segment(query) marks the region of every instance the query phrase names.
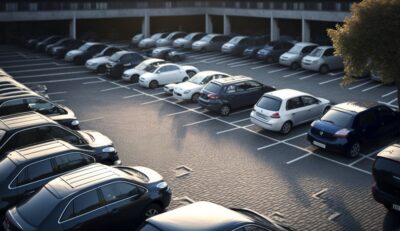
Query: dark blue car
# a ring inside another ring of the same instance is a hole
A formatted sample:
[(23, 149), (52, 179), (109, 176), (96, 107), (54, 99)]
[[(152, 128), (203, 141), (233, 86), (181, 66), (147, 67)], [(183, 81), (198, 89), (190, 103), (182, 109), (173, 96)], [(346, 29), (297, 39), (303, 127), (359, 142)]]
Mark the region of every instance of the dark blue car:
[(315, 146), (330, 151), (344, 152), (348, 157), (355, 157), (359, 155), (362, 144), (377, 140), (383, 137), (398, 135), (400, 131), (400, 113), (393, 110), (387, 106), (372, 102), (346, 102), (337, 105), (332, 108), (319, 120), (315, 121), (311, 124), (311, 128), (308, 133), (307, 139)]

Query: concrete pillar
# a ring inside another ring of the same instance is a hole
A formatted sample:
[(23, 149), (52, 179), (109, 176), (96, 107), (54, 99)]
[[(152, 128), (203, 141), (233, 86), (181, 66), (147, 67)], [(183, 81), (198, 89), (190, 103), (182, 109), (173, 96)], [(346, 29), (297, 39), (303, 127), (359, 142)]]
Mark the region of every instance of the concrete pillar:
[(223, 25), (224, 29), (223, 31), (225, 35), (227, 35), (231, 34), (231, 26), (229, 16), (225, 15), (224, 14), (223, 21)]
[(74, 17), (74, 18), (70, 20), (69, 29), (69, 35), (70, 37), (75, 39), (76, 37), (76, 17)]
[(142, 26), (142, 33), (146, 38), (150, 37), (150, 18), (148, 14), (146, 13), (143, 19)]
[(271, 41), (279, 40), (280, 36), (280, 32), (278, 22), (275, 18), (271, 17), (270, 20), (270, 27)]
[(213, 25), (211, 16), (208, 14), (206, 14), (205, 17), (205, 32), (209, 34), (213, 33)]
[(308, 21), (303, 18), (302, 21), (302, 42), (310, 42), (311, 38), (310, 26)]

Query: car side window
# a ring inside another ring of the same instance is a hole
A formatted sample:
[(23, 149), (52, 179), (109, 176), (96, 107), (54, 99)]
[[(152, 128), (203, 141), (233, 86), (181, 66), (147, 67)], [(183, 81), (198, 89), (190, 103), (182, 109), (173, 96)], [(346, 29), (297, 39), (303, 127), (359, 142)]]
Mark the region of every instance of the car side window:
[(240, 83), (236, 84), (236, 91), (238, 92), (242, 92), (247, 90), (249, 86), (248, 85), (246, 82), (242, 82), (244, 83)]
[(211, 81), (213, 77), (211, 76), (204, 78), (201, 83), (202, 84), (206, 84), (210, 81)]
[(289, 110), (297, 109), (298, 108), (303, 107), (303, 103), (300, 98), (301, 97), (294, 97), (296, 98), (289, 99), (287, 102), (286, 109)]
[(134, 185), (126, 183), (120, 182), (116, 183), (114, 183), (101, 187), (101, 191), (106, 202), (108, 204), (134, 196), (139, 194), (139, 189)]
[(179, 70), (179, 67), (178, 67), (174, 65), (170, 65), (169, 67), (169, 71), (175, 71)]
[(235, 85), (231, 85), (227, 87), (226, 92), (227, 93), (235, 93), (236, 91), (236, 86)]
[(376, 122), (377, 120), (375, 112), (371, 110), (369, 110), (360, 114), (359, 117), (358, 121), (359, 128), (364, 129), (373, 126)]
[(159, 68), (157, 72), (158, 73), (164, 73), (168, 71), (168, 66), (164, 66), (160, 68)]
[(75, 169), (86, 165), (90, 163), (94, 163), (95, 162), (93, 158), (89, 158), (84, 155), (85, 154), (77, 153), (72, 153), (60, 156), (54, 158), (55, 166), (57, 173), (61, 173)]
[(82, 140), (79, 137), (72, 133), (59, 127), (53, 126), (49, 128), (49, 134), (52, 138), (56, 139), (60, 139), (72, 144), (77, 145), (82, 144)]
[(327, 56), (327, 57), (335, 55), (334, 54), (334, 49), (330, 48), (331, 49), (327, 49), (324, 53), (323, 56)]
[(34, 97), (36, 98), (31, 98), (27, 99), (27, 103), (29, 108), (34, 111), (40, 112), (42, 114), (46, 115), (58, 113), (57, 107), (52, 103), (42, 99), (38, 98)]
[(319, 101), (313, 97), (307, 96), (302, 96), (301, 98), (304, 105), (304, 106), (308, 106), (316, 104), (318, 104)]
[(16, 99), (14, 100), (10, 100), (2, 104), (0, 110), (0, 115), (7, 115), (22, 112), (29, 111), (29, 108), (25, 100), (26, 99)]
[(261, 88), (262, 88), (262, 84), (259, 83), (254, 81), (250, 81), (248, 82), (247, 83), (247, 87), (248, 89), (246, 90), (257, 90)]
[(27, 181), (24, 182), (24, 184), (33, 182), (47, 178), (54, 175), (53, 168), (51, 164), (50, 160), (45, 160), (33, 164), (28, 167), (27, 168)]
[(64, 221), (72, 218), (92, 211), (102, 206), (101, 202), (100, 202), (97, 190), (93, 190), (82, 194), (74, 199), (68, 206), (65, 210), (63, 215), (60, 221)]
[(34, 128), (32, 129), (22, 130), (12, 136), (3, 147), (2, 151), (6, 152), (12, 150), (29, 145), (35, 144), (44, 141), (49, 140), (49, 137), (40, 135), (39, 133), (39, 129), (38, 128)]

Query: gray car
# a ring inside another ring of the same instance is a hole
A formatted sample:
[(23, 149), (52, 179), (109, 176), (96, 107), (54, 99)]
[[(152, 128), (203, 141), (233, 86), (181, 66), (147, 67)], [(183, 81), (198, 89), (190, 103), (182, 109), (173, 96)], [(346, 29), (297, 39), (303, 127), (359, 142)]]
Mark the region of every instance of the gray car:
[(235, 55), (241, 55), (246, 48), (255, 44), (254, 39), (253, 39), (248, 36), (236, 36), (230, 40), (222, 46), (221, 51), (223, 53)]
[(307, 55), (318, 46), (317, 44), (306, 42), (300, 42), (295, 44), (288, 52), (286, 52), (280, 56), (279, 60), (279, 64), (286, 66), (288, 66), (292, 69), (295, 70), (301, 67), (301, 61), (303, 57)]
[(193, 43), (192, 46), (192, 50), (197, 51), (219, 51), (224, 43), (228, 42), (230, 38), (230, 37), (225, 35), (219, 34), (210, 34), (206, 36), (205, 36), (200, 40)]
[(343, 69), (344, 67), (343, 61), (342, 57), (334, 55), (334, 48), (331, 46), (320, 46), (316, 48), (308, 55), (306, 56), (302, 59), (301, 67), (305, 69), (319, 72), (323, 74), (327, 73), (331, 70), (339, 69)]
[(167, 37), (170, 34), (168, 33), (155, 33), (157, 34), (153, 34), (150, 38), (146, 38), (140, 41), (138, 45), (138, 47), (142, 49), (151, 48), (155, 46), (156, 46), (156, 41), (159, 39)]
[(178, 32), (173, 32), (169, 34), (166, 38), (161, 38), (156, 41), (156, 46), (158, 47), (171, 46), (176, 39), (182, 38), (188, 34), (186, 32), (182, 32), (176, 31)]
[(133, 36), (130, 42), (130, 46), (133, 47), (138, 47), (139, 42), (143, 40), (144, 38), (145, 40), (145, 38), (144, 34), (135, 34), (137, 35)]
[(206, 34), (207, 33), (199, 32), (194, 32), (187, 35), (183, 38), (179, 38), (173, 41), (173, 47), (178, 48), (191, 49), (192, 47), (193, 42), (197, 41), (204, 37)]

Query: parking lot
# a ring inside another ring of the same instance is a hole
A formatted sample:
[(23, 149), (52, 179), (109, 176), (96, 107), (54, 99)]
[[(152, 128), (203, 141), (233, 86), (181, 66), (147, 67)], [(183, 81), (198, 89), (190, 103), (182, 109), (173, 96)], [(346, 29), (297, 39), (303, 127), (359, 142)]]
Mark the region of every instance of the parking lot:
[[(66, 105), (75, 111), (82, 124), (81, 128), (101, 131), (113, 140), (125, 165), (141, 165), (150, 167), (161, 173), (172, 187), (174, 200), (170, 208), (192, 201), (206, 200), (232, 207), (248, 207), (300, 230), (380, 230), (386, 213), (384, 207), (374, 201), (369, 190), (372, 183), (371, 170), (375, 154), (395, 140), (386, 140), (366, 146), (358, 158), (352, 159), (336, 154), (328, 153), (311, 146), (305, 137), (310, 124), (298, 127), (286, 136), (260, 129), (250, 122), (249, 115), (251, 108), (245, 108), (235, 111), (229, 117), (222, 117), (200, 108), (197, 104), (178, 102), (161, 89), (143, 89), (138, 84), (126, 83), (121, 80), (111, 80), (102, 75), (91, 73), (83, 66), (78, 66), (18, 47), (0, 46), (0, 66), (17, 80), (27, 85), (40, 83), (47, 85), (50, 98), (55, 102)], [(323, 75), (303, 70), (294, 71), (276, 64), (267, 64), (261, 61), (225, 55), (218, 52), (197, 53), (188, 51), (187, 58), (181, 64), (193, 65), (202, 70), (215, 70), (234, 75), (245, 75), (277, 88), (292, 88), (310, 93), (338, 103), (350, 100), (374, 100), (396, 107), (397, 103), (395, 87), (363, 78), (343, 88), (340, 83), (344, 73), (340, 70)]]

